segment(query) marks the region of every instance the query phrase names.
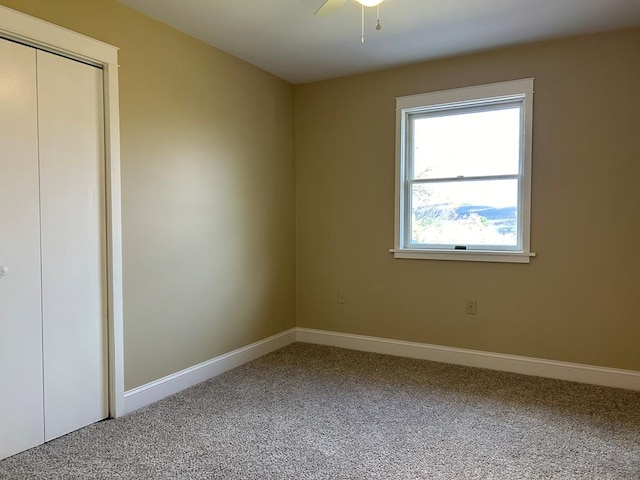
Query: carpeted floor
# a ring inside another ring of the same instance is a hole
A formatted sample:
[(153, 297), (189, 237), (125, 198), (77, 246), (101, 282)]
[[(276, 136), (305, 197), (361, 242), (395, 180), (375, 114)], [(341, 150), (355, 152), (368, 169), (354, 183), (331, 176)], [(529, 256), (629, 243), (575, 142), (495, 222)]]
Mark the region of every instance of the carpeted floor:
[(640, 479), (640, 393), (305, 344), (294, 344), (125, 417), (99, 423), (0, 462), (0, 479), (499, 479)]

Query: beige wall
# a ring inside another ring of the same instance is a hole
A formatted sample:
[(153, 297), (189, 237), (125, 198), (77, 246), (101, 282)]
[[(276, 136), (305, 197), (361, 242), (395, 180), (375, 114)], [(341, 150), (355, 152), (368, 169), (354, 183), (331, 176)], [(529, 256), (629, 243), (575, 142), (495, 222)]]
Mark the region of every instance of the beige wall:
[(293, 85), (110, 0), (0, 0), (1, 4), (79, 32), (119, 47), (123, 210), (125, 388), (129, 389), (287, 329), (295, 325), (295, 217), (293, 143)]
[[(640, 226), (639, 219), (640, 139), (640, 28), (493, 51), (296, 87), (297, 293), (297, 326), (583, 363), (640, 370)], [(539, 255), (528, 265), (412, 260), (395, 260), (389, 252), (394, 239), (394, 97), (398, 96), (535, 76), (532, 217), (532, 249)], [(465, 299), (478, 299), (478, 316), (465, 315)], [(347, 304), (337, 304), (337, 289), (346, 291)]]
[[(308, 327), (640, 370), (640, 311), (636, 307), (640, 293), (640, 265), (637, 180), (640, 176), (640, 102), (637, 88), (640, 83), (640, 29), (516, 47), (295, 87), (111, 0), (0, 0), (3, 4), (120, 47), (126, 389), (135, 387), (296, 325)], [(393, 245), (394, 164), (394, 97), (403, 95), (527, 77), (536, 77), (534, 136), (532, 248), (539, 254), (529, 265), (397, 260), (387, 251)], [(478, 316), (464, 314), (464, 300), (478, 299)], [(347, 304), (337, 304), (337, 289), (346, 291)]]

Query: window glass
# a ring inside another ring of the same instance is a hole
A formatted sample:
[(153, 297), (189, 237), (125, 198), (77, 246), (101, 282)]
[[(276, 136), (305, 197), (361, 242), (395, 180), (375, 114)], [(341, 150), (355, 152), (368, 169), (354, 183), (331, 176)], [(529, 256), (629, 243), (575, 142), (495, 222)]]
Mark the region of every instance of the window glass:
[(412, 115), (413, 137), (413, 178), (441, 178), (463, 176), (480, 176), (502, 174), (517, 174), (519, 169), (520, 149), (520, 105), (509, 105), (497, 110), (481, 111), (465, 111), (441, 112), (422, 115)]
[(518, 242), (517, 227), (517, 198), (518, 194), (517, 179), (473, 181), (419, 184), (414, 184), (411, 199), (411, 243), (416, 244), (477, 246), (498, 245), (516, 247)]

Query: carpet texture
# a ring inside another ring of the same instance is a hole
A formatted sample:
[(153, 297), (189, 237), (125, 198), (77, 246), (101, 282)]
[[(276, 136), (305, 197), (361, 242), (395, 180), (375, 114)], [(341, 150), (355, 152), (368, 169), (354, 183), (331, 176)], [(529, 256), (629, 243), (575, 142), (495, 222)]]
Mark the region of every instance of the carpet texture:
[(621, 390), (306, 344), (294, 344), (122, 418), (101, 422), (0, 462), (0, 479), (443, 479), (640, 479), (640, 392)]

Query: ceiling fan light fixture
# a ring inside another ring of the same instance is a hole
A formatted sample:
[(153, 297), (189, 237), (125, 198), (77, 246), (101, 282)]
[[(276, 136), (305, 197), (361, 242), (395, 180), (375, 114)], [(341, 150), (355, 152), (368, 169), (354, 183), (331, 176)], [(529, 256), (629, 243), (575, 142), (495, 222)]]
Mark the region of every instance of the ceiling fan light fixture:
[(356, 0), (357, 2), (363, 6), (368, 7), (373, 7), (377, 6), (383, 2), (385, 0)]

